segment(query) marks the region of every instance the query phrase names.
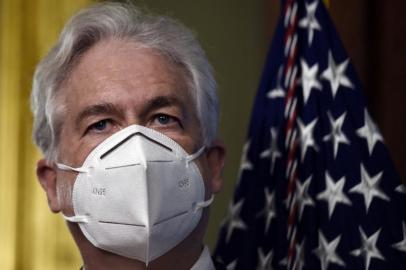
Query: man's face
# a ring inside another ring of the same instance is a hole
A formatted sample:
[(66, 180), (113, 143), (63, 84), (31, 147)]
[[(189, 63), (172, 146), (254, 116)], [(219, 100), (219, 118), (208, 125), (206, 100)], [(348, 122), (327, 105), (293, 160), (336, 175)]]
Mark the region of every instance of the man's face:
[[(99, 144), (108, 137), (119, 130), (133, 124), (141, 125), (163, 133), (177, 142), (189, 153), (193, 153), (202, 146), (201, 130), (196, 111), (194, 101), (189, 92), (181, 69), (171, 64), (164, 58), (151, 49), (141, 48), (135, 44), (127, 41), (111, 40), (99, 42), (83, 55), (73, 69), (63, 84), (58, 100), (64, 106), (62, 122), (58, 150), (58, 161), (75, 167), (80, 167), (89, 153)], [(57, 182), (65, 181), (64, 186), (72, 187), (77, 173), (57, 171)], [(208, 166), (203, 157), (197, 162), (204, 179), (208, 178), (205, 174)], [(71, 207), (60, 207), (67, 214), (73, 214)]]

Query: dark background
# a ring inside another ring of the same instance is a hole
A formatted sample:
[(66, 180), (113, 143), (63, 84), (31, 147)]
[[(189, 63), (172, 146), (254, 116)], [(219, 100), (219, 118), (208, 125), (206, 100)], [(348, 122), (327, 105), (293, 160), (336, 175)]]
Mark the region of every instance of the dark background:
[(382, 1), (352, 0), (331, 1), (330, 12), (343, 41), (364, 86), (364, 91), (367, 97), (369, 110), (377, 123), (389, 148), (399, 173), (404, 182), (406, 178), (406, 145), (404, 139), (406, 135), (406, 123), (405, 119), (406, 113), (406, 29), (406, 2), (399, 0)]
[[(224, 140), (228, 149), (228, 154), (224, 177), (225, 183), (222, 193), (217, 196), (213, 207), (207, 237), (207, 241), (210, 247), (214, 247), (219, 225), (224, 216), (233, 192), (239, 165), (241, 152), (245, 137), (253, 101), (260, 78), (261, 72), (279, 13), (279, 0), (259, 0), (253, 1), (233, 0), (196, 0), (192, 1), (180, 0), (175, 1), (161, 0), (133, 0), (137, 4), (154, 13), (165, 14), (177, 18), (196, 32), (216, 72), (222, 109), (220, 127), (220, 135)], [(329, 11), (343, 42), (363, 84), (371, 115), (376, 121), (384, 137), (402, 179), (406, 179), (406, 144), (403, 139), (406, 135), (405, 117), (406, 113), (406, 51), (406, 1), (396, 0), (381, 1), (367, 0), (329, 0)]]

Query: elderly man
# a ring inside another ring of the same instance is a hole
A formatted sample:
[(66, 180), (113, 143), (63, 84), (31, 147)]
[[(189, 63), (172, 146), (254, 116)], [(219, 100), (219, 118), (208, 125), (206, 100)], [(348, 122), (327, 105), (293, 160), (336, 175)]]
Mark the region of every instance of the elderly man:
[(223, 144), (216, 138), (218, 119), (218, 100), (212, 70), (202, 49), (190, 31), (172, 19), (145, 15), (129, 4), (102, 3), (80, 12), (67, 23), (58, 42), (37, 67), (32, 92), (32, 107), (35, 120), (33, 138), (45, 156), (37, 163), (37, 177), (46, 193), (50, 209), (64, 217), (82, 256), (85, 270), (122, 269), (215, 269), (208, 250), (202, 243), (208, 220), (208, 206), (222, 185), (221, 172), (223, 167), (225, 151)]

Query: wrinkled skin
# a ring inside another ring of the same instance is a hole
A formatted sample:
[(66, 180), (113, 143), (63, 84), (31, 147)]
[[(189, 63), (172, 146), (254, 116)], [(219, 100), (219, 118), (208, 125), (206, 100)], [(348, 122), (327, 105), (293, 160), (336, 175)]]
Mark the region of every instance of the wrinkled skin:
[[(133, 124), (145, 126), (163, 133), (177, 142), (190, 154), (201, 148), (203, 141), (200, 123), (197, 116), (195, 103), (187, 88), (184, 71), (170, 62), (152, 49), (143, 48), (132, 42), (121, 40), (105, 40), (97, 43), (82, 55), (63, 82), (56, 100), (63, 106), (57, 116), (61, 122), (60, 136), (57, 147), (57, 161), (75, 167), (80, 167), (89, 153), (106, 138), (121, 129)], [(96, 248), (85, 238), (77, 224), (67, 222), (69, 228), (78, 246), (87, 270), (119, 269), (189, 269), (199, 257), (203, 246), (202, 242), (208, 219), (208, 209), (204, 209), (201, 221), (194, 231), (182, 242), (169, 252), (150, 263), (147, 268), (144, 263), (119, 256)], [(46, 193), (50, 209), (56, 213), (61, 212), (68, 216), (74, 215), (71, 201), (68, 196), (62, 196), (62, 193), (69, 193), (73, 186), (77, 173), (58, 170), (54, 161), (42, 159), (37, 163), (37, 172), (38, 178)], [(220, 140), (214, 140), (204, 153), (196, 161), (204, 180), (207, 198), (221, 189), (222, 182), (221, 173), (224, 163), (225, 149)]]

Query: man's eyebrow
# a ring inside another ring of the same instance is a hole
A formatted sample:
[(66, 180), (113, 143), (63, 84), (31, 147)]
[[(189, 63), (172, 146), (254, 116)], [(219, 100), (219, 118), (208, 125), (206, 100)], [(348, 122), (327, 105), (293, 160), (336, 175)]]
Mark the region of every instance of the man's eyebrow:
[(172, 106), (176, 106), (180, 108), (182, 113), (183, 114), (185, 110), (185, 106), (184, 105), (177, 97), (169, 96), (159, 96), (151, 99), (147, 101), (145, 105), (142, 109), (140, 113), (141, 117), (145, 116), (152, 111), (156, 110), (160, 108)]
[(105, 115), (119, 115), (120, 111), (114, 104), (110, 103), (100, 103), (102, 104), (97, 104), (89, 106), (85, 108), (81, 111), (77, 117), (75, 122), (78, 127), (83, 120), (91, 116), (95, 116), (104, 114)]

